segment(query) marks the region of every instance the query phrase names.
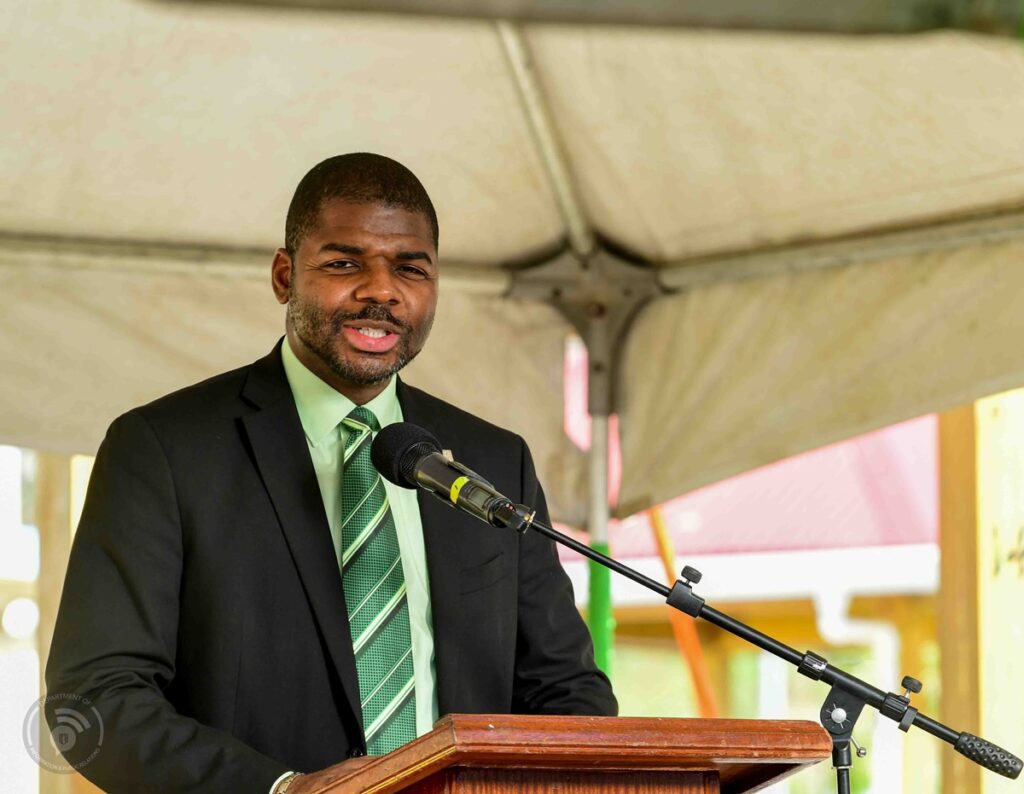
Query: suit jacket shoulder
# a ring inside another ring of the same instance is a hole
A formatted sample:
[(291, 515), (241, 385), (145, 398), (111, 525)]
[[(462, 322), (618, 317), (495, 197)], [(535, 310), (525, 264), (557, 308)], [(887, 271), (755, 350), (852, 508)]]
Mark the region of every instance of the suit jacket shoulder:
[(285, 377), (276, 348), (271, 354), (253, 363), (211, 377), (164, 395), (146, 404), (136, 407), (127, 413), (137, 412), (154, 425), (176, 424), (186, 419), (190, 424), (201, 417), (211, 415), (238, 414), (246, 404), (242, 396), (253, 371), (257, 368), (272, 369), (274, 365), (273, 357), (278, 356), (277, 366), (281, 369), (281, 378)]
[(413, 407), (416, 418), (434, 425), (451, 429), (461, 435), (481, 435), (491, 440), (499, 440), (505, 443), (519, 444), (523, 442), (521, 436), (494, 424), (412, 385), (399, 378), (398, 388), (399, 398), (404, 410), (408, 414), (407, 407)]

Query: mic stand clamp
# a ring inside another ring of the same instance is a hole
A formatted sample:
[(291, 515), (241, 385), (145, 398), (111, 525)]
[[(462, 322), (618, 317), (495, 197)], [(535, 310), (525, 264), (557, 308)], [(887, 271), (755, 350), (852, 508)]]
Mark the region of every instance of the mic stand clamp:
[(693, 593), (693, 585), (698, 584), (702, 577), (701, 572), (691, 566), (685, 566), (682, 571), (680, 579), (676, 581), (666, 600), (669, 605), (694, 618), (700, 617), (706, 601)]
[(533, 525), (536, 515), (536, 510), (525, 505), (513, 503), (506, 499), (496, 500), (488, 509), (489, 523), (493, 526), (510, 528), (521, 534), (525, 534)]
[[(837, 777), (837, 791), (841, 794), (847, 794), (851, 791), (850, 772), (852, 766), (851, 743), (853, 742), (852, 731), (866, 703), (864, 700), (844, 690), (838, 685), (833, 685), (819, 713), (820, 722), (829, 733), (832, 740), (832, 761)], [(862, 757), (867, 753), (859, 747), (857, 756)]]

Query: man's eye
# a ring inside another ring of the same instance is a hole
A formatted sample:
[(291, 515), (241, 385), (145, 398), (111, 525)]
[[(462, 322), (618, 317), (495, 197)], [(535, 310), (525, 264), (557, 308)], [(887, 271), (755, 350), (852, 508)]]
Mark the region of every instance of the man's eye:
[(426, 279), (428, 274), (423, 269), (410, 265), (403, 265), (398, 269), (404, 276), (415, 279)]
[(344, 269), (357, 266), (350, 260), (335, 260), (323, 264), (322, 267), (326, 269)]

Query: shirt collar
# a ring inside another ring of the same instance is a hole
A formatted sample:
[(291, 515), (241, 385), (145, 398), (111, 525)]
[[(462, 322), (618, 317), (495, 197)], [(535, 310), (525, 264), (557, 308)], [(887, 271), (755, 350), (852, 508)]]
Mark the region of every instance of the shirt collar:
[[(287, 380), (293, 394), (301, 423), (308, 441), (314, 448), (331, 440), (334, 432), (340, 423), (356, 406), (350, 399), (338, 392), (306, 367), (294, 354), (286, 337), (282, 345), (282, 360)], [(403, 420), (397, 396), (397, 378), (393, 376), (383, 391), (363, 406), (376, 416), (381, 427)]]

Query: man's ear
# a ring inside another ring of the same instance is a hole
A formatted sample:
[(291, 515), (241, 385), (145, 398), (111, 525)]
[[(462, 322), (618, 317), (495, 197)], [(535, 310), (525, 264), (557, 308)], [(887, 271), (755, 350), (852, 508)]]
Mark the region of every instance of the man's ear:
[(275, 253), (272, 264), (272, 271), (271, 275), (273, 292), (279, 303), (284, 304), (288, 303), (290, 285), (293, 272), (293, 260), (285, 248), (278, 248)]

